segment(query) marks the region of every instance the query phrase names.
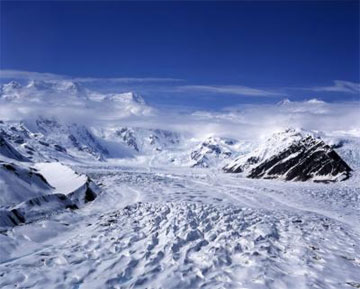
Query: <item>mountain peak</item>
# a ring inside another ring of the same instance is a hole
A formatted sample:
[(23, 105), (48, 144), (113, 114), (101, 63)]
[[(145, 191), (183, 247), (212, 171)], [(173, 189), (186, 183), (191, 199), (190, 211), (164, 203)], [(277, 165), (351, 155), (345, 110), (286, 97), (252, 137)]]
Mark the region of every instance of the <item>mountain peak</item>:
[(313, 134), (300, 129), (289, 128), (282, 132), (273, 134), (267, 141), (256, 150), (248, 155), (242, 156), (223, 168), (226, 172), (237, 173), (245, 172), (249, 178), (261, 178), (270, 179), (277, 178), (285, 180), (305, 181), (310, 180), (317, 182), (332, 182), (345, 180), (350, 177), (351, 169), (332, 148), (321, 139), (317, 137)]
[(9, 89), (17, 89), (22, 88), (22, 85), (19, 83), (15, 81), (10, 81), (9, 83), (3, 84), (2, 88), (6, 90)]
[(293, 102), (289, 99), (287, 98), (286, 98), (284, 99), (283, 99), (277, 103), (278, 106), (287, 105)]
[(81, 95), (84, 93), (84, 89), (80, 83), (67, 80), (46, 81), (40, 80), (32, 80), (27, 84), (26, 88), (40, 90), (38, 91), (48, 90), (52, 92), (59, 92), (63, 93), (64, 92), (69, 93), (73, 95)]

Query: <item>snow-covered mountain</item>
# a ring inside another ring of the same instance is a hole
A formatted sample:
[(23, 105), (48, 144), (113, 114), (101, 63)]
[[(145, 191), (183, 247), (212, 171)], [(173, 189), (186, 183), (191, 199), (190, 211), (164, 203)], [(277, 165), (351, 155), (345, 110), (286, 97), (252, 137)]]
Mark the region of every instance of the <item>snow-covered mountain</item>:
[(7, 142), (2, 134), (0, 134), (0, 155), (7, 158), (12, 159), (19, 161), (29, 161), (29, 159), (25, 157), (21, 154), (11, 145)]
[(351, 158), (350, 165), (359, 161), (356, 148), (357, 142), (350, 146), (351, 140), (328, 138), (328, 145), (317, 134), (304, 131), (291, 129), (275, 134), (263, 144), (249, 152), (249, 145), (237, 140), (212, 136), (202, 141), (197, 142), (178, 133), (166, 130), (134, 127), (124, 127), (88, 128), (82, 125), (62, 123), (54, 119), (47, 119), (39, 118), (35, 121), (15, 122), (0, 122), (0, 134), (2, 138), (2, 149), (17, 158), (16, 153), (10, 151), (7, 144), (11, 144), (26, 159), (34, 161), (52, 161), (56, 160), (85, 162), (91, 160), (105, 161), (110, 158), (138, 157), (142, 156), (151, 159), (153, 163), (157, 161), (163, 164), (182, 167), (184, 166), (205, 168), (225, 166), (223, 171), (236, 173), (240, 172), (251, 178), (278, 178), (286, 180), (317, 181), (332, 181), (345, 180), (351, 176), (351, 168), (334, 149), (338, 148), (343, 156)]
[(251, 178), (278, 178), (286, 180), (305, 181), (309, 180), (318, 181), (339, 181), (349, 179), (352, 170), (346, 162), (328, 145), (324, 141), (310, 133), (305, 132), (293, 129), (289, 129), (283, 132), (276, 133), (261, 146), (253, 152), (249, 154), (236, 159), (224, 167), (224, 171), (232, 173), (244, 173)]
[[(97, 196), (99, 189), (91, 179), (84, 175), (77, 174), (70, 168), (57, 162), (55, 163), (37, 163), (31, 162), (30, 158), (24, 156), (9, 142), (5, 138), (9, 135), (1, 134), (0, 137), (0, 230), (4, 230), (23, 223), (28, 223), (61, 211), (68, 209), (74, 210), (80, 208), (88, 202), (93, 201)], [(29, 138), (29, 132), (23, 128), (22, 132)], [(31, 159), (37, 153), (35, 149), (32, 149)], [(18, 136), (13, 139), (19, 139)]]
[(33, 121), (13, 122), (0, 122), (0, 136), (4, 139), (9, 142), (20, 152), (29, 159), (36, 161), (67, 159), (77, 160), (86, 159), (103, 160), (108, 153), (107, 149), (103, 147), (93, 134), (84, 125), (70, 124), (65, 124), (53, 119), (39, 118)]
[[(80, 112), (84, 112), (84, 117), (96, 113), (97, 117), (103, 116), (104, 117), (121, 118), (133, 115), (147, 115), (152, 113), (154, 109), (147, 105), (142, 97), (134, 92), (112, 93), (104, 93), (92, 90), (86, 88), (80, 83), (68, 80), (56, 80), (52, 81), (31, 81), (23, 85), (14, 81), (2, 85), (0, 92), (0, 104), (13, 110), (15, 114), (20, 112), (28, 117), (29, 113), (33, 118), (35, 113), (41, 116), (54, 114), (60, 116), (65, 113), (72, 115)], [(23, 107), (27, 108), (19, 111)]]
[(178, 146), (181, 143), (182, 139), (181, 135), (175, 132), (170, 131), (161, 129), (156, 129), (136, 127), (118, 127), (112, 127), (105, 129), (100, 129), (95, 133), (101, 138), (108, 141), (112, 141), (125, 147), (131, 150), (132, 153), (149, 155), (150, 154), (155, 154), (164, 150)]
[(79, 83), (70, 81), (37, 81), (33, 80), (25, 85), (19, 83), (14, 81), (2, 85), (1, 89), (0, 98), (9, 101), (13, 101), (17, 102), (28, 101), (38, 102), (43, 101), (47, 102), (53, 100), (57, 97), (63, 98), (82, 98), (86, 99), (88, 91), (83, 87)]
[(196, 147), (190, 154), (191, 159), (194, 163), (190, 166), (195, 167), (201, 167), (205, 168), (207, 167), (214, 166), (224, 160), (229, 159), (233, 155), (234, 151), (234, 146), (237, 141), (232, 139), (223, 138), (215, 137), (209, 137)]

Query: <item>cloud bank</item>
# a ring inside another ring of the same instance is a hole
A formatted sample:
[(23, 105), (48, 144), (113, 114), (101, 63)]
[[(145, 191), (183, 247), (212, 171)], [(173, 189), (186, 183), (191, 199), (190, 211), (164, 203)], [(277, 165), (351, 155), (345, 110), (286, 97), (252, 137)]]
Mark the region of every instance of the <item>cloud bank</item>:
[[(2, 87), (0, 98), (0, 120), (16, 120), (33, 119), (40, 116), (48, 118), (57, 118), (63, 121), (80, 123), (90, 126), (104, 127), (109, 126), (131, 126), (153, 128), (159, 128), (177, 131), (198, 138), (204, 138), (211, 135), (230, 137), (238, 139), (251, 139), (258, 138), (289, 127), (303, 128), (309, 130), (317, 130), (329, 133), (336, 131), (360, 136), (360, 102), (329, 103), (315, 99), (293, 102), (286, 100), (280, 103), (268, 104), (233, 106), (219, 111), (198, 111), (174, 108), (156, 109), (146, 104), (141, 97), (133, 93), (101, 93), (87, 89), (76, 83), (66, 80), (55, 80), (50, 81), (34, 81), (25, 86), (14, 82)], [(251, 94), (263, 93), (264, 92), (241, 87), (232, 89), (239, 89)]]

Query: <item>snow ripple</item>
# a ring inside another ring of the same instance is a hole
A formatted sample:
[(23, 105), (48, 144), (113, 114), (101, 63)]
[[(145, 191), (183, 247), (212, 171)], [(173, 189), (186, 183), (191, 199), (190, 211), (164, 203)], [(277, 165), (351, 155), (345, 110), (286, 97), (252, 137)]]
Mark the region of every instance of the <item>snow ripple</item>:
[(33, 255), (0, 264), (0, 288), (10, 288), (14, 283), (23, 288), (44, 288), (50, 283), (55, 288), (232, 288), (343, 288), (347, 286), (356, 287), (359, 281), (356, 274), (360, 269), (358, 236), (351, 234), (334, 221), (311, 214), (304, 216), (294, 214), (290, 216), (280, 212), (270, 215), (265, 210), (185, 202), (145, 203), (140, 202), (110, 213), (101, 215), (78, 236), (62, 244), (47, 248)]

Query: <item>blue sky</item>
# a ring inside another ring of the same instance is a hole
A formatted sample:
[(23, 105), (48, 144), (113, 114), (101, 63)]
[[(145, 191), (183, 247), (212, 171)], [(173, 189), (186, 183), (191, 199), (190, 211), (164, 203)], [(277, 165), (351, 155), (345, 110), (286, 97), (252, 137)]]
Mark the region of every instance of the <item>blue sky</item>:
[[(37, 2), (1, 1), (1, 45), (0, 62), (3, 79), (24, 76), (22, 71), (54, 74), (81, 80), (87, 85), (103, 89), (134, 90), (144, 95), (150, 103), (168, 105), (196, 106), (208, 108), (216, 108), (245, 103), (272, 103), (284, 98), (299, 100), (316, 97), (328, 101), (351, 101), (359, 99), (359, 1), (341, 1), (211, 2), (127, 2), (41, 1)], [(110, 81), (100, 81), (99, 78), (114, 78)], [(27, 78), (35, 75), (28, 73)]]

